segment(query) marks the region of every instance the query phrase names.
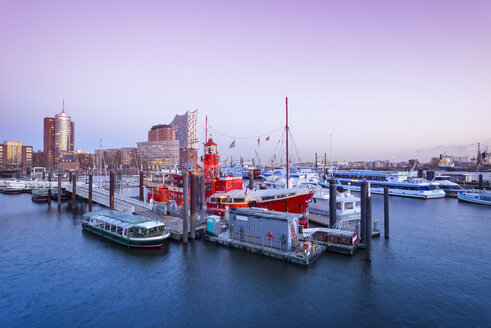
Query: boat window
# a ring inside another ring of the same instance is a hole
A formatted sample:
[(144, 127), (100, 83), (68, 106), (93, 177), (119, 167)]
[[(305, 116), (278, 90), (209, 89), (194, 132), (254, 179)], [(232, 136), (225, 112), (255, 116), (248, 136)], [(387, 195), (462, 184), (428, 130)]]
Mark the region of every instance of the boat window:
[(110, 231), (112, 232), (116, 232), (116, 228), (118, 228), (114, 225), (111, 225)]
[(337, 202), (336, 204), (336, 208), (340, 210), (342, 209), (342, 206), (340, 202)]
[(110, 227), (110, 224), (105, 222), (104, 223), (104, 230), (105, 230), (109, 231)]
[(353, 209), (353, 202), (346, 202), (345, 205), (345, 210), (349, 209)]
[(356, 201), (355, 205), (356, 207), (360, 207), (361, 205), (361, 201)]
[(244, 202), (244, 198), (234, 198), (234, 202), (239, 203), (243, 203)]
[(119, 227), (117, 227), (117, 229), (116, 233), (120, 235), (122, 235), (123, 231), (123, 228)]

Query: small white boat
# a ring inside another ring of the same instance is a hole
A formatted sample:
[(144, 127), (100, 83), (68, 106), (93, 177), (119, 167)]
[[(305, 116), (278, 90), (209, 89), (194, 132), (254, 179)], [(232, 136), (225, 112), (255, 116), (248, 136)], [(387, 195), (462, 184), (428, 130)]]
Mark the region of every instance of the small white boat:
[(109, 239), (128, 247), (159, 247), (163, 245), (165, 241), (171, 234), (164, 229), (164, 223), (148, 219), (148, 218), (136, 215), (122, 213), (112, 210), (101, 210), (87, 213), (83, 215), (82, 228), (85, 230), (90, 231), (105, 238)]
[(457, 198), (461, 201), (491, 206), (491, 192), (489, 191), (471, 191), (467, 192), (460, 192), (457, 194)]

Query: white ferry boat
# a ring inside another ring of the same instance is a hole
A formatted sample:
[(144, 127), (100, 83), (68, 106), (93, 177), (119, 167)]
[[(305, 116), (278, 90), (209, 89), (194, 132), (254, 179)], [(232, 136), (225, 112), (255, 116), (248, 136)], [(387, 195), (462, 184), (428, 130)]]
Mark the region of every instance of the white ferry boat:
[(100, 210), (84, 214), (82, 224), (82, 228), (128, 247), (159, 247), (163, 245), (166, 239), (170, 236), (170, 232), (166, 231), (164, 223), (152, 220), (141, 216), (123, 213), (112, 210)]
[(436, 185), (442, 190), (446, 193), (446, 197), (457, 197), (458, 192), (465, 192), (465, 189), (457, 183), (450, 181), (450, 176), (444, 175), (437, 175), (434, 180), (432, 184)]
[(460, 202), (461, 201), (467, 202), (484, 205), (488, 205), (491, 206), (491, 192), (487, 191), (474, 191), (472, 192), (459, 192), (457, 196)]
[(371, 192), (375, 194), (383, 194), (385, 186), (389, 188), (389, 195), (426, 199), (440, 198), (445, 197), (445, 192), (436, 185), (431, 183), (427, 180), (414, 177), (411, 173), (404, 172), (371, 171), (365, 170), (353, 170), (349, 171), (337, 171), (332, 173), (342, 187), (356, 191), (360, 191), (361, 187), (361, 182), (365, 180), (371, 182)]

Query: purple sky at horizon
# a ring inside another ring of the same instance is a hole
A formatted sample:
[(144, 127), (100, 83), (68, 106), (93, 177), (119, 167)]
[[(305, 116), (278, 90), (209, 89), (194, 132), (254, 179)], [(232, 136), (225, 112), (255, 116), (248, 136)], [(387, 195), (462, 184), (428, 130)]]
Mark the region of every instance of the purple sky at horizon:
[(470, 156), (474, 154), (478, 141), (491, 147), (491, 1), (421, 1), (122, 1), (0, 1), (0, 141), (17, 140), (42, 150), (43, 118), (59, 112), (64, 98), (66, 111), (76, 123), (75, 148), (87, 151), (96, 150), (102, 137), (104, 148), (136, 147), (136, 142), (146, 140), (149, 128), (154, 124), (171, 122), (173, 115), (199, 109), (200, 143), (204, 138), (204, 119), (207, 114), (211, 133), (219, 145), (222, 156), (252, 158), (255, 149), (263, 161), (269, 160), (280, 136), (278, 130), (257, 149), (257, 138), (237, 139), (234, 150), (227, 147), (234, 139), (226, 136), (248, 137), (266, 134), (285, 125), (284, 98), (289, 97), (290, 125), (302, 160), (314, 160), (314, 152), (330, 154), (330, 134), (334, 135), (334, 160), (370, 160), (383, 159), (399, 161), (415, 158), (425, 161), (444, 152)]

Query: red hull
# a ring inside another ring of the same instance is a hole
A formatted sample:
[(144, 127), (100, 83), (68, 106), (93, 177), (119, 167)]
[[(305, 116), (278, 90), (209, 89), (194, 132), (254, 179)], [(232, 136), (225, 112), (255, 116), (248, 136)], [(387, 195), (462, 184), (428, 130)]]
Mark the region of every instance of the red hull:
[(286, 212), (300, 214), (304, 214), (313, 196), (312, 192), (308, 193), (280, 199), (276, 199), (268, 201), (255, 202), (251, 202), (247, 204), (243, 203), (239, 204), (213, 203), (207, 202), (208, 211), (211, 213), (223, 216), (225, 212), (225, 206), (229, 206), (229, 208), (244, 207), (252, 207), (265, 208), (269, 210), (282, 212)]

